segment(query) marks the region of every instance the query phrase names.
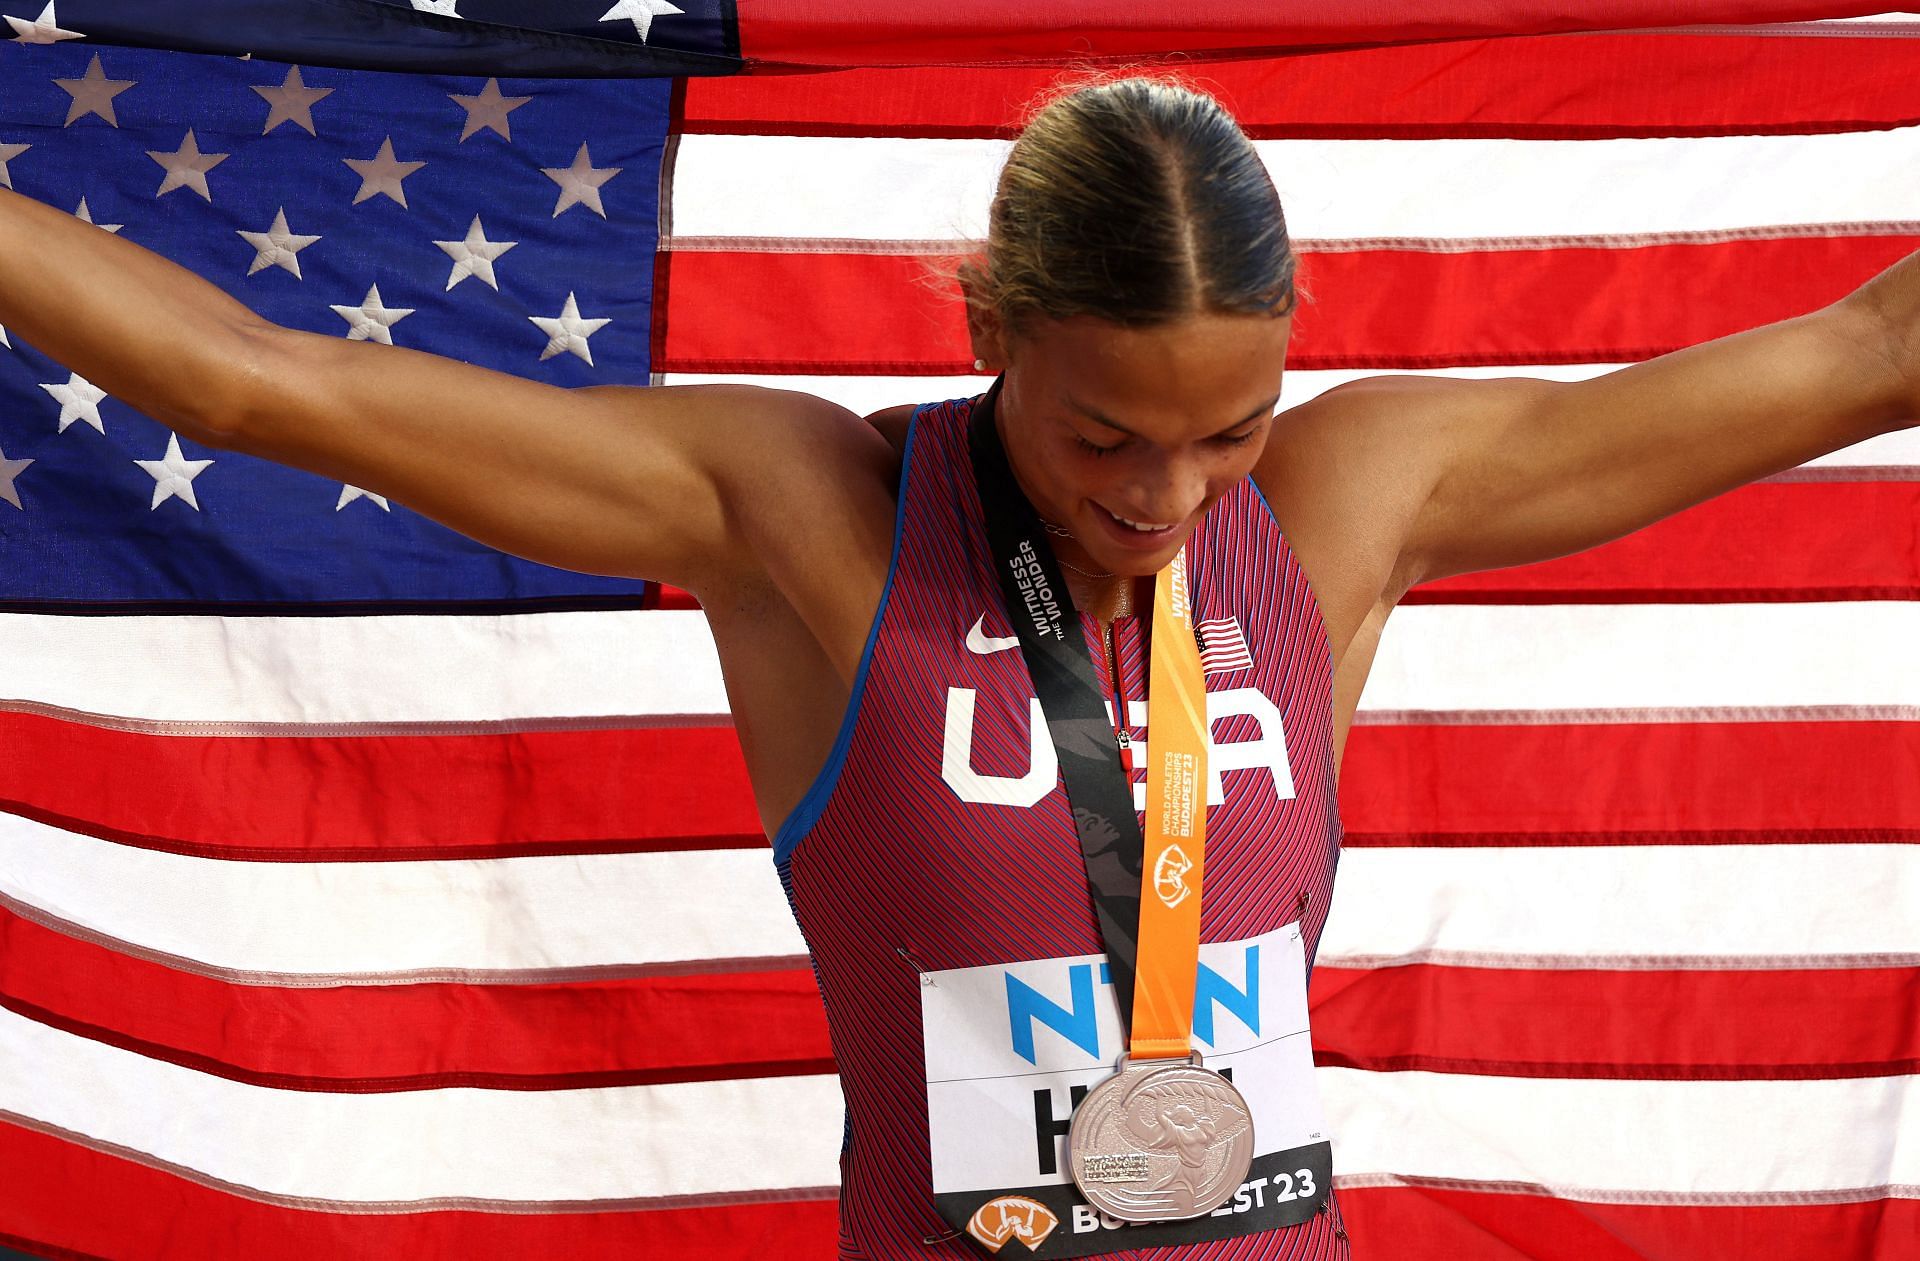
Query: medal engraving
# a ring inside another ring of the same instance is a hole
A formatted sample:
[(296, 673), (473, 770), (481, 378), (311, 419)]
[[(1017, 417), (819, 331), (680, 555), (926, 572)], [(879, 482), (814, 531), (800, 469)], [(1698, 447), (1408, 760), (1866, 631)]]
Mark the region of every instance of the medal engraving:
[(1150, 1161), (1145, 1153), (1124, 1153), (1109, 1155), (1091, 1155), (1086, 1157), (1082, 1165), (1082, 1176), (1087, 1182), (1104, 1183), (1134, 1183), (1146, 1181), (1151, 1175)]
[(1180, 1220), (1204, 1215), (1230, 1200), (1245, 1179), (1254, 1153), (1251, 1111), (1229, 1079), (1199, 1065), (1197, 1054), (1188, 1061), (1122, 1059), (1118, 1073), (1094, 1086), (1073, 1114), (1068, 1137), (1069, 1168), (1074, 1181), (1090, 1205), (1112, 1217), (1135, 1222)]

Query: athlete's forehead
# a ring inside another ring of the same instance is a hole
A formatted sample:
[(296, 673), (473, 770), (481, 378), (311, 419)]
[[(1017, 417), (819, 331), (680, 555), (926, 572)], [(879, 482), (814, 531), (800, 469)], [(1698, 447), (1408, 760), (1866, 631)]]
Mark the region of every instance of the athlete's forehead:
[(1058, 413), (1152, 441), (1175, 442), (1228, 432), (1272, 411), (1279, 397), (1290, 324), (1288, 317), (1200, 315), (1157, 326), (1131, 328), (1087, 317), (1049, 322), (1035, 329), (1009, 367), (1024, 377), (1022, 392)]
[[(1069, 395), (1066, 400), (1069, 407), (1086, 418), (1100, 425), (1129, 436), (1140, 437), (1146, 436), (1107, 416), (1102, 412)], [(1244, 416), (1223, 427), (1218, 433), (1225, 434), (1238, 430), (1250, 422), (1271, 414), (1280, 396), (1276, 393), (1273, 397), (1259, 404)]]

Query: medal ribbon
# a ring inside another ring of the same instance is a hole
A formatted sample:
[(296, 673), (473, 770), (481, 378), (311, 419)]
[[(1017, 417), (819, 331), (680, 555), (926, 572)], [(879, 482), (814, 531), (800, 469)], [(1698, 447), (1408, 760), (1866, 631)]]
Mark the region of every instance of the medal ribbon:
[(970, 426), (971, 454), (995, 568), (1007, 610), (1046, 718), (1082, 851), (1089, 889), (1120, 1011), (1131, 1014), (1129, 1051), (1134, 1058), (1185, 1058), (1189, 1052), (1198, 953), (1207, 769), (1204, 679), (1193, 626), (1185, 547), (1156, 578), (1150, 680), (1153, 719), (1146, 834), (1133, 807), (1132, 785), (1119, 757), (1117, 740), (1068, 589), (1035, 510), (1018, 487), (993, 420), (1001, 380), (996, 380), (975, 408)]
[(1185, 546), (1155, 581), (1149, 696), (1152, 736), (1149, 746), (1145, 847), (1139, 933), (1139, 961), (1129, 1048), (1134, 1058), (1185, 1058), (1191, 1050), (1191, 1026), (1197, 974), (1208, 777), (1204, 677), (1193, 624)]

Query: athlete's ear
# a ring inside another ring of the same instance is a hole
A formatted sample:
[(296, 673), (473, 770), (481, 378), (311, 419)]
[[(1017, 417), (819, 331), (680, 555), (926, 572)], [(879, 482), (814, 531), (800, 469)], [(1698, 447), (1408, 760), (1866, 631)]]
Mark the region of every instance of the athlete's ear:
[(1008, 366), (1003, 325), (998, 313), (986, 299), (980, 269), (981, 263), (969, 262), (958, 269), (957, 277), (963, 293), (971, 349), (977, 371), (997, 375)]

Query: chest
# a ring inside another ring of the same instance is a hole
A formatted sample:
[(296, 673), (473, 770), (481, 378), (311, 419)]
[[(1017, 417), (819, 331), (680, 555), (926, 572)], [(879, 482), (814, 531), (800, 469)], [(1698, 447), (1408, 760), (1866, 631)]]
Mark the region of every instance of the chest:
[[(965, 967), (1012, 958), (1075, 955), (1099, 950), (1079, 840), (1053, 740), (1016, 638), (995, 602), (955, 598), (953, 584), (917, 592), (910, 582), (891, 594), (838, 778), (826, 808), (800, 845), (795, 870), (834, 884), (835, 896), (860, 906), (867, 929), (891, 941), (909, 935), (925, 967)], [(1203, 940), (1236, 941), (1301, 918), (1303, 903), (1320, 902), (1331, 880), (1338, 826), (1333, 797), (1327, 661), (1305, 649), (1303, 628), (1242, 622), (1243, 613), (1201, 603), (1208, 737), (1208, 884), (1202, 911)], [(1138, 622), (1122, 618), (1115, 626), (1110, 665), (1098, 630), (1083, 623), (1086, 646), (1108, 690), (1106, 712), (1144, 769), (1154, 737), (1147, 651)], [(1145, 772), (1129, 773), (1135, 810), (1146, 809)]]

